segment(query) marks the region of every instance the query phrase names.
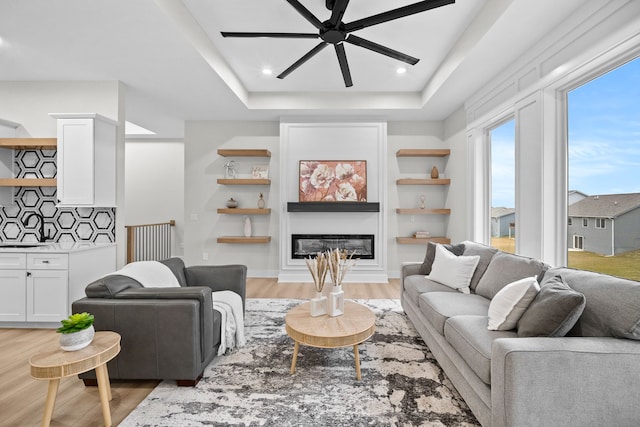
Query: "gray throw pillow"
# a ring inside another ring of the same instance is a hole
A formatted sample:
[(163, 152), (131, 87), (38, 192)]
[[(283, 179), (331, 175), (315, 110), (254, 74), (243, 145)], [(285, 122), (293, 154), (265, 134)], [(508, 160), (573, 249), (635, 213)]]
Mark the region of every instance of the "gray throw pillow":
[[(428, 242), (426, 252), (425, 258), (419, 270), (419, 274), (424, 275), (430, 275), (435, 256), (436, 243)], [(457, 256), (459, 256), (463, 254), (465, 247), (463, 243), (457, 245), (443, 244), (442, 246), (450, 252)]]
[(587, 301), (583, 294), (572, 289), (568, 286), (561, 276), (557, 275), (550, 278), (543, 283), (538, 294), (519, 320), (517, 324), (518, 337), (561, 337), (566, 335), (576, 323), (584, 310)]
[(535, 259), (519, 255), (498, 251), (492, 258), (485, 272), (478, 282), (475, 291), (478, 295), (491, 299), (503, 288), (508, 284), (527, 277), (537, 276), (539, 282), (547, 268), (543, 262)]

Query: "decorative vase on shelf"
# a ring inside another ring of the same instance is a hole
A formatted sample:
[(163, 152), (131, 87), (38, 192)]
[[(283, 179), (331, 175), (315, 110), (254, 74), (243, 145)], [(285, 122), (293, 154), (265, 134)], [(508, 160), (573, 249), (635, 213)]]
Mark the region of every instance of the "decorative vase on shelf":
[(235, 208), (238, 206), (238, 202), (233, 198), (229, 198), (231, 199), (227, 200), (226, 205), (229, 208)]
[(260, 193), (259, 196), (258, 202), (257, 202), (259, 210), (260, 209), (264, 209), (265, 207), (265, 201), (263, 197), (263, 193)]
[(431, 178), (434, 179), (438, 179), (439, 175), (439, 172), (436, 166), (433, 166), (432, 170), (431, 171)]
[(244, 223), (244, 236), (247, 237), (251, 237), (252, 233), (252, 228), (250, 218), (247, 216), (245, 216)]
[(344, 314), (344, 291), (342, 290), (342, 286), (336, 286), (334, 285), (331, 292), (329, 296), (329, 316), (335, 317)]

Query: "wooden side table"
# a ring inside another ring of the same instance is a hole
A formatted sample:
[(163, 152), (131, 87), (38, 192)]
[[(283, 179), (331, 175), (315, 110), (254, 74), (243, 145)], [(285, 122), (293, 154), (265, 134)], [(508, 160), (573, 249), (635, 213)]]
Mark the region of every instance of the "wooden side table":
[(95, 333), (94, 339), (90, 345), (80, 350), (68, 352), (63, 350), (56, 344), (31, 357), (30, 362), (32, 377), (39, 380), (49, 380), (48, 391), (42, 423), (43, 427), (49, 426), (51, 421), (60, 379), (95, 369), (105, 426), (110, 427), (112, 423), (109, 404), (112, 397), (106, 363), (118, 355), (120, 351), (120, 335), (114, 332), (101, 331)]
[(290, 374), (294, 374), (300, 344), (315, 347), (328, 348), (353, 347), (357, 380), (361, 379), (358, 345), (372, 336), (375, 330), (375, 315), (373, 311), (364, 305), (349, 301), (345, 301), (344, 315), (333, 317), (327, 315), (312, 317), (310, 313), (311, 303), (307, 302), (299, 305), (290, 310), (285, 317), (286, 331), (295, 342)]

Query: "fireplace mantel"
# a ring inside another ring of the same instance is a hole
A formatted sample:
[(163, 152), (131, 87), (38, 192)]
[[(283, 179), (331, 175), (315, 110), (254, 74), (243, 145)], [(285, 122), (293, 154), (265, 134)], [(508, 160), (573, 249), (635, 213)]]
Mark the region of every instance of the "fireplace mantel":
[(289, 202), (287, 205), (287, 211), (290, 212), (380, 212), (380, 203), (376, 202), (309, 202), (298, 203), (296, 202)]

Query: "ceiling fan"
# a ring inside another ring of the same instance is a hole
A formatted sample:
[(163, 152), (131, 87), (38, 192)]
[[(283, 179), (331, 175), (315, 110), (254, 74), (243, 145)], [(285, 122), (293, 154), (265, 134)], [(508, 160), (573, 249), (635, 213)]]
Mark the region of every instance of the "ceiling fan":
[(419, 59), (398, 51), (359, 37), (350, 33), (364, 28), (454, 3), (456, 0), (427, 0), (401, 7), (347, 23), (341, 21), (350, 0), (326, 0), (326, 8), (332, 11), (330, 18), (322, 22), (297, 0), (286, 0), (300, 14), (317, 29), (317, 33), (256, 32), (221, 32), (222, 37), (230, 37), (251, 38), (255, 37), (268, 38), (282, 38), (321, 39), (322, 41), (280, 74), (276, 77), (283, 79), (330, 44), (334, 46), (346, 88), (353, 85), (343, 42), (349, 43), (390, 57), (412, 65), (417, 63)]

